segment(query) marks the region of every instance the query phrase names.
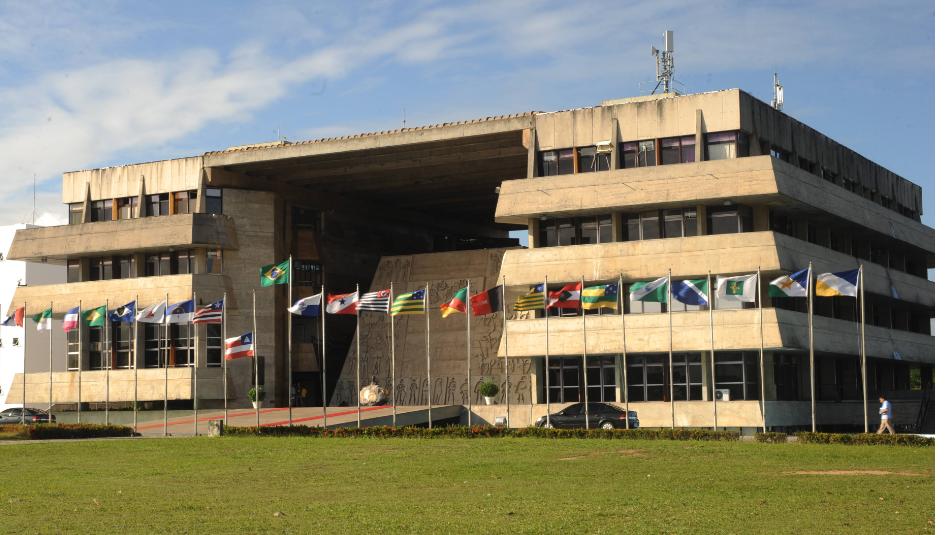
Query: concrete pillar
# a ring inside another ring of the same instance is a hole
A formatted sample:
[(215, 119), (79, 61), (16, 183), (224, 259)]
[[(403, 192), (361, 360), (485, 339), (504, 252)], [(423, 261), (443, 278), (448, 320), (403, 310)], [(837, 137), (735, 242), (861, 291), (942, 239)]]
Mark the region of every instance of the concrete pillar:
[(196, 248), (195, 251), (195, 263), (193, 271), (193, 274), (203, 274), (207, 273), (207, 263), (208, 249), (204, 248)]
[(135, 212), (133, 213), (133, 217), (140, 218), (138, 217), (143, 217), (147, 214), (145, 207), (145, 193), (146, 189), (144, 176), (142, 176), (140, 180), (140, 186), (138, 196), (137, 204)]
[(615, 170), (620, 168), (620, 135), (618, 119), (616, 117), (612, 119), (611, 141), (610, 139), (612, 150), (610, 160), (610, 169)]
[[(197, 194), (195, 213), (204, 213), (207, 200), (206, 199), (206, 183), (203, 179), (199, 186)], [(204, 180), (205, 175), (204, 170), (202, 175)]]
[(703, 117), (702, 109), (696, 109), (695, 152), (695, 161), (698, 162), (704, 161), (705, 157), (704, 150), (704, 141), (705, 127)]
[(85, 191), (83, 205), (83, 209), (82, 222), (87, 223), (92, 221), (91, 195), (90, 188), (90, 184), (87, 182), (85, 185)]
[(697, 213), (698, 235), (702, 236), (708, 234), (707, 223), (707, 207), (704, 205), (700, 205), (696, 207)]
[(775, 400), (777, 396), (776, 392), (775, 371), (774, 360), (775, 362), (775, 354), (767, 350), (764, 354), (764, 364), (763, 377), (765, 384), (765, 394), (766, 400)]
[(528, 248), (535, 248), (539, 246), (540, 242), (540, 222), (536, 219), (531, 219), (528, 225), (528, 237), (527, 242)]
[(612, 238), (614, 242), (618, 242), (622, 241), (623, 237), (623, 231), (622, 227), (623, 223), (622, 216), (621, 214), (616, 212), (611, 214), (612, 222)]
[(710, 351), (701, 351), (701, 358), (702, 382), (702, 398), (706, 401), (712, 401), (713, 390), (712, 379), (712, 360)]
[(753, 231), (765, 231), (769, 230), (769, 209), (767, 205), (753, 206)]
[(534, 119), (533, 121), (533, 126), (530, 128), (526, 145), (527, 151), (527, 167), (526, 178), (533, 178), (538, 176), (538, 157), (537, 132), (534, 126)]

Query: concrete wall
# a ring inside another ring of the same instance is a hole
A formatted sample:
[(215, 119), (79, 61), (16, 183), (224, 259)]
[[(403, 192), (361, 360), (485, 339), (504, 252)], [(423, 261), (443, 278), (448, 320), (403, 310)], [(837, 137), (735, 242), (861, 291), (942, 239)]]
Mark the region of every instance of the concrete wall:
[(150, 194), (199, 189), (202, 178), (202, 156), (185, 158), (63, 173), (62, 200), (65, 203), (85, 202), (88, 183), (90, 200), (108, 199), (135, 196), (139, 195), (144, 182), (145, 194)]
[[(108, 399), (114, 403), (150, 400), (163, 400), (165, 393), (165, 369), (148, 368), (136, 371), (127, 369), (106, 371), (100, 370), (78, 373), (57, 371), (52, 374), (53, 404), (68, 404), (77, 402), (81, 390), (83, 402), (104, 402), (107, 398), (106, 388), (108, 379)], [(168, 400), (192, 400), (196, 370), (192, 367), (168, 368)], [(221, 368), (198, 368), (197, 373), (198, 398), (213, 401), (217, 406), (222, 398), (223, 381)], [(26, 374), (27, 404), (46, 408), (49, 404), (51, 376), (47, 371)], [(22, 399), (22, 375), (16, 374), (10, 394), (15, 399)]]

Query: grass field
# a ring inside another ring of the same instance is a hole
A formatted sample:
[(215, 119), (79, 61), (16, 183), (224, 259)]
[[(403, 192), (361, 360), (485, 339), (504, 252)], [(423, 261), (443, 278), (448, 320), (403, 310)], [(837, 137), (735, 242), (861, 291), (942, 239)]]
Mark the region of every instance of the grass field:
[(232, 437), (222, 438), (103, 440), (0, 445), (5, 467), (0, 497), (0, 531), (10, 533), (82, 532), (87, 533), (204, 533), (208, 532), (367, 533), (423, 532), (430, 533), (748, 533), (926, 533), (934, 531), (934, 448), (620, 440), (472, 439), (342, 439)]

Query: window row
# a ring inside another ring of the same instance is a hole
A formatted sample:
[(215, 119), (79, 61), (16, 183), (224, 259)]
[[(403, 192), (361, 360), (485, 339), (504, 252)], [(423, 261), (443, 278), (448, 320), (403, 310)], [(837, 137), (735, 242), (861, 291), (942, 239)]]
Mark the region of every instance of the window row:
[[(143, 361), (142, 368), (162, 368), (167, 356), (169, 367), (194, 367), (196, 353), (195, 342), (195, 329), (203, 330), (195, 326), (173, 324), (168, 326), (168, 337), (166, 338), (165, 326), (156, 324), (142, 324)], [(84, 370), (125, 369), (134, 368), (134, 338), (133, 325), (125, 323), (113, 323), (107, 341), (103, 327), (83, 327)], [(222, 353), (222, 334), (220, 325), (206, 324), (204, 328), (205, 345), (205, 362), (208, 367), (217, 367), (221, 365)], [(67, 370), (78, 370), (79, 354), (79, 330), (75, 329), (67, 333)]]
[[(933, 309), (872, 293), (866, 293), (866, 324), (868, 325), (923, 334), (931, 334), (931, 319), (934, 315)], [(858, 300), (852, 297), (816, 297), (813, 302), (815, 315), (853, 322), (858, 322), (860, 314)], [(771, 304), (776, 308), (807, 313), (807, 304), (805, 298), (771, 297)]]
[[(886, 359), (868, 358), (867, 365), (868, 396), (873, 400), (880, 393), (890, 394), (897, 391), (916, 391), (934, 389), (934, 366)], [(860, 359), (854, 356), (823, 355), (816, 359), (816, 399), (822, 401), (858, 401), (862, 400), (861, 367)], [(773, 371), (776, 387), (776, 399), (782, 401), (808, 401), (810, 392), (808, 356), (800, 354), (773, 354)]]
[[(170, 213), (179, 214), (196, 213), (198, 192), (194, 190), (146, 195), (141, 215), (145, 217), (169, 215)], [(138, 205), (139, 196), (130, 196), (121, 198), (92, 201), (90, 205), (90, 222), (134, 219), (140, 211)], [(205, 213), (218, 214), (223, 213), (222, 192), (221, 188), (206, 188), (206, 198)], [(69, 224), (81, 224), (83, 220), (83, 209), (84, 203), (70, 203), (68, 207), (69, 213)]]
[[(123, 255), (67, 260), (67, 283), (135, 278), (139, 276), (159, 276), (196, 273), (196, 250), (182, 250), (180, 251), (139, 255)], [(205, 273), (222, 273), (222, 250), (206, 250)], [(143, 265), (140, 271), (138, 263), (141, 259)], [(85, 277), (83, 273), (84, 264), (87, 269)]]

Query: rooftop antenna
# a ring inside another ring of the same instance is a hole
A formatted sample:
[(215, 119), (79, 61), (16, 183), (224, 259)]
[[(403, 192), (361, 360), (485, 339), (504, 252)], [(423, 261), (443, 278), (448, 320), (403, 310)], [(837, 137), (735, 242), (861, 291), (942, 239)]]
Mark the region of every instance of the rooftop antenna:
[(406, 127), (406, 110), (404, 106), (402, 109), (402, 128), (405, 129)]
[(35, 225), (36, 215), (36, 173), (33, 173), (33, 201), (32, 220), (32, 224)]
[(671, 89), (671, 83), (673, 79), (674, 66), (673, 55), (673, 31), (668, 30), (663, 33), (664, 45), (664, 50), (660, 51), (652, 46), (651, 53), (655, 57), (656, 65), (656, 77), (657, 83), (651, 94), (655, 94), (659, 88), (663, 85), (663, 93), (670, 93)]
[(779, 80), (778, 73), (774, 72), (773, 77), (773, 96), (771, 104), (773, 108), (781, 112), (783, 108), (784, 99), (783, 94), (783, 87)]

